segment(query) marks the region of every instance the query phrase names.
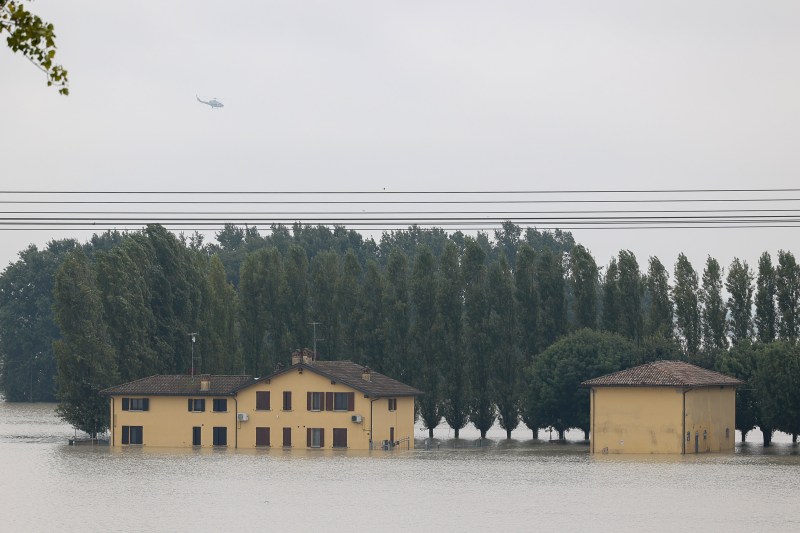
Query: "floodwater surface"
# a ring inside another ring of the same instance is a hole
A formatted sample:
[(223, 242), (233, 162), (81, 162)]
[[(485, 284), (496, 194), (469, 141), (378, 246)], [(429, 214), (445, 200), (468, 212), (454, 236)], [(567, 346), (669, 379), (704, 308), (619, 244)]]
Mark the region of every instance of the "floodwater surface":
[(474, 428), (465, 428), (462, 439), (454, 440), (446, 427), (436, 429), (434, 443), (426, 450), (423, 428), (417, 428), (417, 450), (353, 451), (164, 449), (67, 446), (73, 430), (55, 417), (52, 404), (0, 404), (0, 531), (478, 531), (800, 531), (800, 449), (785, 435), (777, 435), (774, 447), (763, 449), (757, 432), (731, 454), (688, 456), (589, 456), (587, 443), (576, 440), (563, 445), (534, 439), (527, 429), (516, 430), (508, 442), (502, 429), (494, 428), (480, 447)]

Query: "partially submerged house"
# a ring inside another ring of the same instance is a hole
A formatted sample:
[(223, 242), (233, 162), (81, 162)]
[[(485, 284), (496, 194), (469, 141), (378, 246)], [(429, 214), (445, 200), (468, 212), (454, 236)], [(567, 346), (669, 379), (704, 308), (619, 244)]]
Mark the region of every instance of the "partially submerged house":
[(400, 445), (413, 449), (414, 399), (421, 391), (350, 361), (314, 361), (310, 351), (293, 353), (292, 365), (259, 379), (248, 376), (182, 375), (156, 375), (106, 389), (100, 393), (110, 398), (111, 446), (207, 447), (259, 448), (263, 447), (367, 449)]
[(580, 386), (590, 388), (590, 453), (658, 453), (679, 454), (733, 451), (735, 441), (735, 387), (744, 384), (741, 380), (681, 361), (658, 361), (584, 381)]

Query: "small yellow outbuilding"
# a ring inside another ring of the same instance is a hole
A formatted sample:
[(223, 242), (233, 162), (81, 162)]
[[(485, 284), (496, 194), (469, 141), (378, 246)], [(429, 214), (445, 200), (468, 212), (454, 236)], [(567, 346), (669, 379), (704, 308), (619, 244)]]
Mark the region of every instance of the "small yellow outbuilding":
[(316, 361), (307, 353), (293, 353), (293, 364), (259, 380), (248, 376), (192, 375), (157, 375), (112, 387), (100, 393), (110, 399), (111, 429), (110, 444), (115, 446), (270, 448), (310, 448), (367, 449), (395, 447), (414, 448), (414, 399), (421, 391), (349, 361)]
[(681, 361), (658, 361), (585, 381), (580, 385), (590, 389), (590, 452), (607, 454), (632, 453), (650, 453), (679, 454), (733, 451), (735, 439), (735, 388), (743, 383), (741, 380)]

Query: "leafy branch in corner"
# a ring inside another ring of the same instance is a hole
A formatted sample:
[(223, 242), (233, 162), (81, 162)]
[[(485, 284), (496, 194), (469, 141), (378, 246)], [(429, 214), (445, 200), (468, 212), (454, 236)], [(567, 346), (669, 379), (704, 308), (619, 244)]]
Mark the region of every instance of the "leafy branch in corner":
[(9, 48), (14, 52), (20, 52), (47, 76), (47, 85), (57, 87), (60, 94), (69, 95), (67, 72), (62, 66), (54, 63), (56, 52), (54, 26), (44, 21), (38, 16), (31, 13), (18, 0), (0, 0), (0, 34), (7, 32), (6, 40)]

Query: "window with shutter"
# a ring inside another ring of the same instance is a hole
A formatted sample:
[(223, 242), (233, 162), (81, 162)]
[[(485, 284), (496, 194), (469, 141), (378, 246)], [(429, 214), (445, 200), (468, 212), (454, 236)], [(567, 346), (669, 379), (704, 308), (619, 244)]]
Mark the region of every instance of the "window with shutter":
[(191, 412), (205, 412), (205, 399), (188, 399), (188, 410)]
[(347, 448), (347, 428), (333, 428), (333, 442), (332, 444), (334, 448)]
[(388, 401), (388, 410), (391, 411), (396, 411), (397, 407), (397, 402), (396, 398), (389, 398)]
[(270, 410), (270, 391), (256, 391), (256, 410)]
[[(353, 396), (353, 393), (341, 392), (337, 392), (333, 394), (332, 402), (333, 400), (333, 411), (348, 411), (353, 410), (350, 406), (350, 401)], [(354, 397), (353, 400), (354, 403)]]
[(122, 445), (143, 445), (143, 426), (122, 426)]
[(291, 411), (292, 409), (292, 395), (291, 391), (284, 391), (283, 394), (283, 410), (286, 411)]
[(264, 447), (270, 446), (270, 427), (256, 427), (256, 446), (266, 446)]
[(213, 446), (227, 446), (227, 427), (213, 427)]
[(128, 411), (129, 409), (129, 398), (122, 398), (122, 410), (124, 411)]
[(216, 412), (227, 412), (227, 399), (213, 399), (213, 411)]
[(307, 406), (309, 411), (319, 411), (324, 410), (324, 394), (321, 392), (307, 392)]

